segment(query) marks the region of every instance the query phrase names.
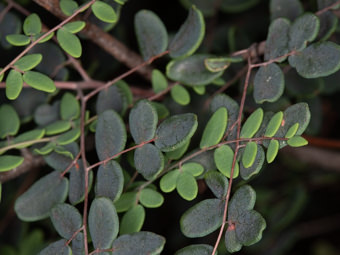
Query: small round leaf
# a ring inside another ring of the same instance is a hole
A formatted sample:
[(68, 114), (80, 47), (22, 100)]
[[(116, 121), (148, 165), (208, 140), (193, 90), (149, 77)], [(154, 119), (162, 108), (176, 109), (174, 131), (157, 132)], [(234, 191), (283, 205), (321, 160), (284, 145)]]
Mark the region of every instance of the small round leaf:
[(156, 69), (155, 68), (152, 72), (152, 75), (151, 80), (153, 89), (155, 93), (158, 93), (166, 89), (168, 85), (167, 79), (166, 78), (163, 74), (163, 73)]
[(248, 142), (243, 153), (242, 158), (242, 163), (245, 168), (248, 168), (252, 166), (255, 160), (257, 153), (257, 146), (256, 142)]
[(267, 151), (266, 155), (267, 161), (268, 163), (272, 163), (276, 157), (279, 149), (279, 142), (276, 140), (271, 140), (267, 149)]
[(268, 124), (264, 135), (267, 137), (273, 137), (275, 135), (279, 128), (281, 124), (283, 117), (283, 112), (281, 111), (279, 112), (277, 112), (270, 120)]
[(40, 18), (37, 14), (33, 13), (26, 17), (23, 24), (23, 30), (25, 34), (25, 35), (29, 36), (41, 33), (42, 25)]
[(291, 138), (286, 142), (292, 147), (299, 147), (304, 146), (308, 144), (308, 141), (302, 137), (300, 136), (295, 136)]
[(20, 72), (16, 71), (17, 70), (11, 69), (6, 79), (6, 95), (8, 99), (12, 100), (16, 99), (19, 95), (22, 89), (23, 85), (23, 78)]
[(175, 190), (177, 183), (177, 179), (180, 173), (179, 170), (174, 170), (169, 172), (162, 177), (160, 181), (160, 188), (163, 192), (168, 193), (173, 191), (174, 190)]
[(29, 54), (25, 56), (16, 61), (14, 65), (16, 67), (22, 71), (27, 71), (32, 69), (36, 67), (42, 60), (42, 54)]
[(128, 210), (123, 216), (121, 220), (119, 233), (121, 234), (119, 235), (129, 234), (140, 231), (143, 225), (145, 218), (145, 211), (144, 207), (140, 205), (136, 205)]
[(117, 21), (118, 18), (116, 13), (114, 9), (108, 4), (102, 1), (96, 1), (91, 7), (93, 12), (96, 17), (102, 21), (109, 23), (113, 23)]
[(179, 104), (185, 106), (183, 105), (188, 105), (190, 102), (190, 95), (187, 89), (184, 87), (178, 84), (171, 88), (171, 96), (173, 100)]
[(0, 156), (0, 172), (3, 172), (11, 170), (21, 165), (24, 161), (24, 157), (18, 156), (6, 155), (2, 155), (4, 156)]
[(75, 35), (70, 32), (67, 29), (63, 28), (59, 28), (57, 32), (57, 39), (62, 49), (73, 57), (78, 58), (81, 56), (82, 52), (82, 47), (79, 38)]
[(259, 108), (251, 114), (245, 122), (242, 127), (240, 135), (240, 138), (252, 138), (259, 129), (261, 125), (263, 118), (263, 110), (260, 108)]
[(196, 180), (191, 174), (186, 173), (182, 173), (178, 176), (177, 181), (177, 185), (176, 189), (180, 196), (186, 200), (190, 201), (196, 198), (198, 192), (198, 188)]
[(30, 42), (30, 38), (27, 36), (20, 34), (11, 34), (6, 36), (6, 40), (12, 45), (17, 46), (24, 46), (29, 44)]
[(140, 195), (139, 200), (142, 205), (148, 208), (155, 208), (159, 207), (163, 204), (164, 200), (163, 196), (158, 192), (152, 189), (146, 188), (140, 192)]

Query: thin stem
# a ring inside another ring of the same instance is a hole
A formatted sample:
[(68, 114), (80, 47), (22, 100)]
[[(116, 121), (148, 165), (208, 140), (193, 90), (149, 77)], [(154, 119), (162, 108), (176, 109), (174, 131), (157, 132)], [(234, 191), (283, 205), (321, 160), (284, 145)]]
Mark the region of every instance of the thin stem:
[(240, 142), (239, 142), (241, 127), (241, 120), (245, 102), (247, 89), (248, 88), (251, 71), (252, 70), (251, 57), (252, 56), (248, 55), (248, 68), (244, 85), (242, 97), (241, 99), (239, 112), (237, 122), (238, 122), (237, 131), (237, 135), (236, 148), (234, 154), (232, 165), (229, 182), (228, 188), (225, 200), (225, 204), (224, 208), (222, 224), (220, 229), (219, 234), (217, 239), (213, 250), (212, 255), (215, 255), (219, 244), (222, 237), (227, 217), (228, 207), (231, 194), (231, 187), (232, 187), (234, 171)]
[(106, 84), (101, 87), (99, 87), (88, 94), (84, 97), (84, 100), (87, 101), (99, 92), (109, 87), (117, 82), (121, 80), (140, 69), (145, 66), (150, 64), (155, 60), (169, 53), (169, 51), (165, 51), (163, 52), (150, 58), (149, 60), (142, 63), (136, 66), (128, 71), (124, 73), (112, 80), (107, 82)]
[(129, 148), (122, 151), (110, 157), (105, 159), (105, 160), (100, 161), (88, 167), (87, 169), (90, 170), (94, 168), (103, 164), (105, 164), (109, 161), (117, 157), (130, 151), (134, 150), (154, 141), (155, 141), (155, 138), (152, 139), (147, 141), (146, 141), (142, 143)]
[(319, 10), (319, 11), (315, 13), (318, 17), (319, 16), (324, 13), (331, 9), (340, 4), (340, 0), (336, 2), (331, 5), (324, 8), (325, 9)]
[(172, 88), (173, 87), (178, 84), (179, 84), (179, 82), (175, 82), (175, 83), (170, 84), (166, 89), (148, 98), (149, 101), (151, 101), (155, 100), (168, 93)]
[(93, 4), (96, 0), (92, 0), (86, 4), (74, 12), (74, 13), (59, 24), (40, 37), (35, 41), (33, 42), (7, 65), (4, 67), (2, 71), (0, 71), (0, 76), (10, 68), (12, 67), (15, 62), (16, 62), (27, 53), (36, 45), (42, 40), (48, 36), (55, 31), (59, 29), (64, 25), (71, 20), (81, 12)]
[(3, 20), (3, 19), (8, 12), (9, 12), (12, 7), (13, 9), (13, 3), (12, 1), (7, 3), (9, 4), (4, 8), (0, 14), (0, 24)]
[(63, 177), (73, 166), (74, 165), (76, 164), (78, 160), (81, 155), (81, 153), (80, 151), (74, 159), (65, 170), (61, 173), (61, 177)]
[(24, 142), (13, 144), (0, 148), (0, 154), (1, 154), (11, 149), (16, 149), (17, 147), (28, 146), (39, 143), (48, 142), (49, 142), (57, 138), (59, 136), (55, 136), (51, 137), (47, 137), (39, 139), (26, 141)]

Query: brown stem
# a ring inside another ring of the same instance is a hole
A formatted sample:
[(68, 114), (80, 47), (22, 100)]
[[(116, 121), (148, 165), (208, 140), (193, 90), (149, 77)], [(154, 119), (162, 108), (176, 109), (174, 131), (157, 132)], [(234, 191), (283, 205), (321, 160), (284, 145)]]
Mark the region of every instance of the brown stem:
[[(136, 53), (131, 50), (115, 38), (101, 29), (95, 25), (85, 20), (87, 26), (80, 33), (84, 35), (119, 61), (127, 66), (127, 67), (132, 68), (144, 62), (144, 60)], [(33, 1), (62, 20), (66, 18), (60, 9), (59, 5), (59, 1), (43, 0), (35, 0)], [(145, 66), (136, 71), (149, 81), (151, 77), (152, 68)]]

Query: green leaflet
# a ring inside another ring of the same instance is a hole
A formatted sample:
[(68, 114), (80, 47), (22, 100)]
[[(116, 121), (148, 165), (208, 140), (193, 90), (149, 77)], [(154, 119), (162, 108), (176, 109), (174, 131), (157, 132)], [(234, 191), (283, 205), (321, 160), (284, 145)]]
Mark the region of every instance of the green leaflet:
[(332, 42), (324, 42), (320, 43), (316, 43), (312, 44), (306, 48), (298, 54), (289, 57), (289, 64), (293, 67), (295, 67), (297, 71), (302, 77), (307, 78), (314, 78), (327, 76), (334, 73), (340, 69), (340, 46)]
[[(196, 204), (185, 212), (182, 216), (180, 220), (180, 224), (182, 233), (186, 236), (191, 238), (202, 237), (207, 235), (211, 233), (220, 227), (222, 223), (224, 203), (219, 199), (206, 199)], [(211, 210), (212, 207), (215, 210)]]
[(56, 89), (56, 87), (53, 81), (47, 76), (41, 73), (33, 71), (26, 71), (23, 76), (23, 80), (30, 86), (38, 90), (51, 93), (55, 91)]
[(304, 146), (308, 144), (308, 141), (302, 137), (300, 136), (294, 136), (288, 140), (287, 143), (289, 145), (292, 147), (299, 147)]
[(181, 170), (184, 173), (188, 173), (194, 176), (195, 177), (199, 176), (204, 172), (204, 168), (201, 164), (194, 162), (190, 162), (182, 165)]
[(187, 150), (190, 144), (190, 140), (187, 141), (187, 142), (180, 147), (173, 151), (167, 152), (166, 153), (166, 157), (170, 159), (177, 160), (181, 158)]
[(16, 135), (19, 129), (20, 125), (20, 120), (18, 115), (14, 108), (10, 105), (8, 104), (4, 104), (0, 106), (0, 138), (2, 139), (9, 135)]
[(169, 52), (170, 57), (175, 58), (182, 58), (193, 54), (201, 43), (204, 37), (205, 29), (205, 25), (203, 15), (195, 6), (191, 6), (193, 7), (189, 10), (189, 14), (186, 20), (181, 27), (174, 37), (169, 46)]
[(50, 215), (54, 228), (55, 228), (59, 235), (66, 239), (70, 239), (77, 230), (81, 227), (82, 223), (82, 217), (81, 215), (76, 208), (70, 205), (65, 203), (61, 203), (52, 208)]
[[(13, 144), (24, 143), (26, 144), (15, 147), (19, 149), (24, 148), (30, 146), (30, 145), (35, 142), (33, 141), (36, 140), (39, 139), (43, 137), (45, 133), (45, 130), (43, 129), (35, 129), (28, 131), (19, 135), (13, 139)], [(32, 143), (27, 143), (27, 141), (32, 141)]]
[(279, 112), (278, 112), (272, 117), (267, 125), (267, 127), (264, 135), (267, 137), (273, 137), (275, 135), (279, 128), (281, 124), (283, 117), (283, 112), (281, 111)]
[(137, 170), (146, 180), (150, 180), (154, 178), (163, 170), (164, 166), (164, 157), (162, 153), (157, 147), (152, 144), (145, 144), (145, 145), (135, 150), (134, 159), (134, 163)]
[(124, 235), (119, 236), (112, 244), (112, 248), (114, 251), (115, 255), (126, 255), (147, 254), (159, 254), (162, 252), (165, 242), (165, 238), (159, 235), (149, 232), (141, 231), (141, 232)]
[(142, 205), (148, 208), (155, 208), (159, 207), (163, 204), (164, 200), (163, 196), (158, 192), (152, 189), (146, 188), (140, 192), (140, 195), (139, 200)]
[(134, 205), (137, 203), (137, 192), (125, 192), (127, 193), (123, 193), (120, 197), (114, 204), (118, 213), (127, 211), (128, 210)]
[(256, 142), (248, 142), (243, 153), (242, 158), (242, 163), (245, 168), (248, 168), (252, 166), (255, 160), (257, 153), (257, 146)]
[[(266, 44), (264, 56), (265, 61), (283, 56), (289, 52), (288, 45), (289, 39), (290, 21), (284, 18), (276, 18), (270, 25), (267, 38), (266, 40)], [(279, 62), (280, 62), (284, 61), (287, 57), (282, 57)]]
[(135, 143), (139, 144), (147, 141), (155, 137), (156, 126), (158, 122), (158, 116), (156, 111), (152, 104), (147, 100), (139, 100), (131, 110), (129, 116), (129, 123), (130, 131)]
[(82, 47), (79, 38), (68, 30), (64, 28), (60, 28), (57, 32), (57, 38), (58, 42), (62, 49), (73, 57), (78, 58), (81, 56), (82, 52)]
[(220, 173), (216, 171), (212, 170), (207, 172), (204, 177), (206, 183), (209, 188), (217, 198), (222, 199), (226, 196), (229, 184), (228, 180), (225, 176)]
[(83, 21), (73, 21), (75, 22), (70, 22), (63, 26), (63, 28), (64, 28), (70, 32), (74, 34), (75, 33), (77, 33), (81, 31), (86, 25), (87, 24)]
[(96, 149), (99, 159), (103, 160), (113, 156), (123, 150), (125, 146), (127, 137), (126, 136), (126, 131), (124, 123), (120, 116), (116, 112), (112, 110), (108, 110), (100, 114), (98, 118), (95, 135)]
[(78, 3), (76, 1), (70, 0), (60, 0), (59, 4), (60, 6), (61, 11), (66, 15), (69, 16), (71, 16), (76, 9), (78, 8)]
[(37, 14), (33, 13), (26, 17), (23, 24), (23, 30), (25, 34), (25, 35), (29, 36), (41, 33), (42, 25), (40, 18)]
[(128, 210), (123, 216), (121, 220), (119, 233), (120, 235), (129, 234), (140, 231), (143, 225), (145, 218), (145, 211), (144, 207), (140, 205), (136, 205)]
[(179, 195), (186, 200), (190, 201), (196, 198), (196, 197), (198, 193), (198, 188), (196, 180), (191, 174), (184, 172), (178, 176), (177, 181), (176, 188)]
[(58, 137), (56, 140), (56, 143), (59, 145), (66, 145), (71, 143), (77, 140), (80, 136), (80, 128), (75, 128), (71, 130), (67, 132), (66, 132), (59, 136)]
[(178, 177), (180, 173), (179, 170), (174, 170), (169, 172), (162, 177), (160, 181), (160, 188), (163, 192), (167, 193), (171, 192), (176, 189), (177, 181)]
[(151, 11), (147, 10), (140, 10), (135, 16), (134, 22), (136, 35), (140, 50), (144, 60), (147, 60), (154, 56), (159, 54), (165, 51), (167, 47), (168, 43), (168, 37), (166, 29), (162, 21), (156, 14)]
[(293, 137), (296, 133), (299, 127), (299, 123), (296, 123), (290, 127), (287, 132), (285, 136), (285, 138), (289, 138), (288, 139)]
[(190, 102), (190, 95), (187, 89), (184, 87), (178, 84), (174, 86), (171, 89), (170, 93), (173, 100), (179, 104), (185, 106), (183, 105), (188, 105)]
[(240, 138), (252, 138), (259, 129), (261, 125), (263, 118), (263, 110), (260, 108), (259, 108), (251, 114), (245, 122), (242, 127), (240, 135)]
[(206, 85), (212, 82), (223, 74), (223, 71), (215, 72), (211, 72), (207, 70), (204, 64), (205, 59), (213, 57), (212, 55), (202, 54), (198, 54), (183, 58), (177, 59), (169, 62), (166, 68), (166, 73), (167, 77), (175, 81), (177, 81), (185, 85), (193, 86), (197, 86)]
[(90, 207), (88, 218), (89, 230), (92, 240), (93, 245), (95, 249), (106, 249), (110, 248), (113, 240), (117, 237), (119, 229), (119, 219), (115, 208), (111, 200), (102, 196), (101, 198), (95, 198), (92, 203)]
[(96, 197), (101, 197), (101, 196), (109, 198), (113, 201), (117, 201), (120, 197), (123, 191), (124, 181), (123, 171), (120, 165), (114, 159), (105, 164), (100, 166), (97, 172), (96, 179), (95, 191)]
[(6, 155), (2, 155), (4, 156), (0, 156), (0, 172), (3, 172), (11, 170), (19, 166), (23, 163), (24, 159), (24, 157), (18, 156)]
[(60, 114), (62, 119), (65, 120), (72, 120), (78, 118), (80, 115), (80, 105), (78, 101), (74, 95), (70, 93), (65, 93), (62, 98), (61, 100), (60, 107)]
[(49, 215), (50, 211), (56, 204), (64, 202), (66, 200), (69, 184), (68, 186), (68, 181), (65, 177), (60, 178), (60, 172), (54, 171), (47, 175), (46, 175), (37, 181), (24, 193), (16, 200), (14, 208), (17, 215), (21, 220), (26, 221), (35, 221), (47, 218)]
[(279, 142), (276, 140), (271, 140), (267, 149), (267, 151), (266, 155), (267, 161), (268, 163), (272, 163), (276, 157), (279, 149)]
[(72, 255), (72, 251), (70, 247), (67, 245), (66, 244), (67, 240), (63, 239), (60, 240), (55, 242), (54, 242), (49, 245), (38, 254), (41, 255), (52, 255), (56, 254), (61, 255)]
[[(230, 178), (231, 174), (232, 166), (234, 155), (234, 153), (230, 146), (226, 145), (222, 145), (214, 151), (214, 159), (217, 169), (225, 176), (229, 178)], [(235, 162), (234, 172), (233, 174), (233, 178), (237, 178), (239, 174), (239, 169), (238, 162)]]
[(118, 19), (117, 15), (113, 8), (108, 4), (102, 1), (96, 1), (91, 7), (93, 12), (96, 17), (102, 21), (109, 23), (115, 23)]
[(153, 89), (155, 93), (159, 93), (164, 90), (168, 87), (168, 83), (166, 78), (163, 74), (162, 72), (157, 69), (153, 69), (152, 74), (151, 80)]
[(6, 36), (6, 40), (12, 45), (17, 46), (24, 46), (29, 44), (30, 42), (30, 38), (24, 35), (20, 34), (11, 34)]
[(289, 43), (289, 47), (290, 51), (293, 50), (300, 51), (307, 47), (307, 42), (311, 42), (312, 41), (317, 37), (319, 30), (320, 26), (320, 22), (318, 17), (316, 15), (309, 13), (305, 13), (305, 14), (296, 19), (292, 24), (290, 30), (289, 34), (290, 38)]
[(200, 149), (212, 146), (218, 144), (221, 140), (227, 127), (228, 115), (227, 109), (223, 107), (221, 107), (215, 112), (209, 120), (203, 132), (202, 138), (200, 144)]
[(6, 95), (8, 99), (12, 100), (16, 99), (19, 95), (22, 89), (23, 85), (23, 78), (20, 72), (16, 71), (17, 70), (11, 69), (6, 79)]
[(245, 168), (242, 163), (241, 165), (240, 163), (240, 174), (243, 180), (248, 180), (255, 175), (259, 173), (262, 168), (263, 165), (265, 160), (265, 154), (262, 146), (261, 145), (257, 145), (257, 155), (256, 155), (254, 163), (249, 168)]
[(260, 104), (266, 102), (274, 102), (278, 100), (282, 96), (284, 89), (285, 84), (284, 81), (284, 76), (282, 71), (280, 67), (274, 63), (268, 65), (260, 67), (260, 68), (256, 73), (254, 80), (254, 88), (253, 95), (256, 103)]
[[(203, 244), (193, 244), (195, 245), (190, 245), (183, 248), (179, 250), (174, 254), (177, 255), (193, 255), (191, 254), (200, 255), (207, 255), (212, 253), (213, 251), (213, 247), (209, 245)], [(216, 253), (215, 253), (216, 255), (218, 254)]]
[(16, 67), (22, 71), (28, 71), (36, 67), (42, 60), (42, 54), (28, 54), (16, 61), (14, 65)]
[(71, 128), (71, 124), (70, 121), (58, 120), (60, 121), (56, 121), (50, 124), (45, 127), (46, 135), (53, 135), (61, 133), (66, 131), (70, 129)]
[(162, 151), (167, 152), (172, 151), (180, 147), (190, 140), (197, 128), (198, 123), (197, 122), (197, 115), (190, 113), (180, 114), (172, 116), (161, 123), (158, 127), (156, 131), (156, 136), (155, 145)]

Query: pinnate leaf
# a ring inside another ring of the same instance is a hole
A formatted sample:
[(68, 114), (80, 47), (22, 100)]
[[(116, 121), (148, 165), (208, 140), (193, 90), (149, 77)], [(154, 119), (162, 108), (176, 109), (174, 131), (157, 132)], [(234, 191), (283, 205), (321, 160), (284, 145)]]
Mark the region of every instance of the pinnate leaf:
[(175, 58), (185, 57), (193, 54), (201, 43), (204, 37), (205, 29), (205, 25), (203, 16), (200, 10), (198, 10), (195, 6), (191, 6), (193, 7), (189, 10), (189, 14), (186, 20), (183, 24), (178, 32), (177, 32), (169, 46), (170, 54), (169, 52), (170, 57)]
[(113, 240), (117, 237), (119, 228), (119, 219), (115, 208), (112, 201), (110, 199), (103, 197), (99, 198), (95, 198), (92, 203), (90, 207), (88, 219), (89, 223), (89, 231), (91, 235), (93, 245), (97, 250), (97, 248), (102, 249), (106, 249), (110, 248)]
[(53, 225), (56, 230), (59, 234), (61, 236), (66, 239), (70, 239), (77, 230), (81, 227), (82, 223), (82, 218), (80, 214), (76, 208), (70, 205), (65, 203), (61, 203), (52, 208), (50, 215)]
[(159, 54), (165, 51), (167, 47), (168, 43), (168, 37), (166, 29), (162, 21), (156, 14), (151, 11), (147, 10), (140, 10), (135, 16), (134, 25), (135, 23), (135, 30), (140, 50), (144, 60), (147, 60), (154, 56)]
[(16, 200), (14, 208), (19, 218), (24, 221), (35, 221), (43, 219), (48, 217), (52, 208), (57, 204), (64, 202), (67, 196), (68, 188), (69, 187), (67, 178), (60, 177), (60, 173), (54, 170), (53, 172), (43, 177), (37, 181), (24, 193)]
[(132, 108), (129, 117), (129, 125), (131, 134), (134, 140), (138, 144), (147, 141), (155, 137), (156, 126), (158, 122), (158, 116), (156, 110), (148, 100), (141, 100)]
[(254, 80), (254, 90), (253, 95), (256, 103), (260, 104), (266, 102), (274, 102), (278, 100), (282, 96), (284, 89), (284, 76), (282, 71), (280, 67), (274, 63), (268, 65), (260, 67), (260, 68), (256, 73)]
[[(185, 212), (182, 216), (180, 220), (180, 224), (182, 233), (186, 236), (191, 238), (202, 237), (207, 235), (211, 233), (220, 227), (222, 223), (223, 217), (223, 213), (224, 203), (219, 199), (206, 199), (196, 204)], [(212, 207), (215, 210), (211, 210)]]
[(18, 115), (13, 106), (12, 106), (8, 104), (4, 104), (0, 106), (0, 138), (4, 138), (9, 135), (16, 135), (19, 129), (20, 125), (20, 120)]
[(64, 28), (60, 28), (57, 32), (57, 38), (58, 42), (62, 49), (73, 57), (78, 58), (81, 56), (82, 52), (82, 47), (79, 38), (68, 30)]
[(0, 172), (3, 172), (11, 170), (19, 166), (23, 163), (24, 159), (24, 158), (20, 156), (6, 155), (2, 155), (4, 156), (0, 156)]
[(22, 89), (23, 85), (23, 78), (20, 72), (16, 71), (17, 70), (11, 69), (6, 79), (6, 95), (8, 99), (12, 100), (16, 99), (19, 95)]
[(126, 142), (126, 131), (124, 123), (120, 116), (116, 112), (112, 110), (108, 110), (99, 115), (96, 130), (95, 136), (96, 148), (97, 153), (100, 160), (103, 160), (113, 156), (123, 150), (125, 146)]
[(227, 126), (228, 116), (227, 110), (225, 107), (221, 107), (212, 115), (207, 124), (203, 132), (203, 133), (200, 144), (200, 149), (204, 148), (218, 144), (221, 140), (223, 136)]
[(156, 131), (156, 138), (155, 145), (161, 150), (165, 152), (172, 151), (180, 147), (188, 141), (190, 140), (196, 130), (198, 125), (197, 120), (197, 115), (190, 113), (180, 114), (172, 116), (163, 121), (159, 126)]
[(23, 80), (30, 86), (38, 90), (51, 93), (55, 91), (56, 89), (56, 87), (53, 81), (47, 76), (46, 75), (39, 72), (31, 71), (26, 71), (23, 76)]
[(251, 114), (245, 122), (242, 127), (240, 135), (241, 138), (252, 138), (259, 129), (261, 125), (263, 118), (263, 110), (260, 108), (259, 108)]
[(96, 1), (91, 7), (93, 12), (96, 17), (102, 21), (109, 23), (113, 23), (117, 21), (118, 18), (116, 13), (112, 7), (108, 4), (102, 1)]
[(119, 236), (113, 243), (112, 247), (115, 255), (129, 255), (144, 254), (148, 254), (153, 255), (160, 254), (163, 249), (165, 242), (165, 238), (159, 235), (155, 234), (151, 232), (139, 231), (141, 232)]

